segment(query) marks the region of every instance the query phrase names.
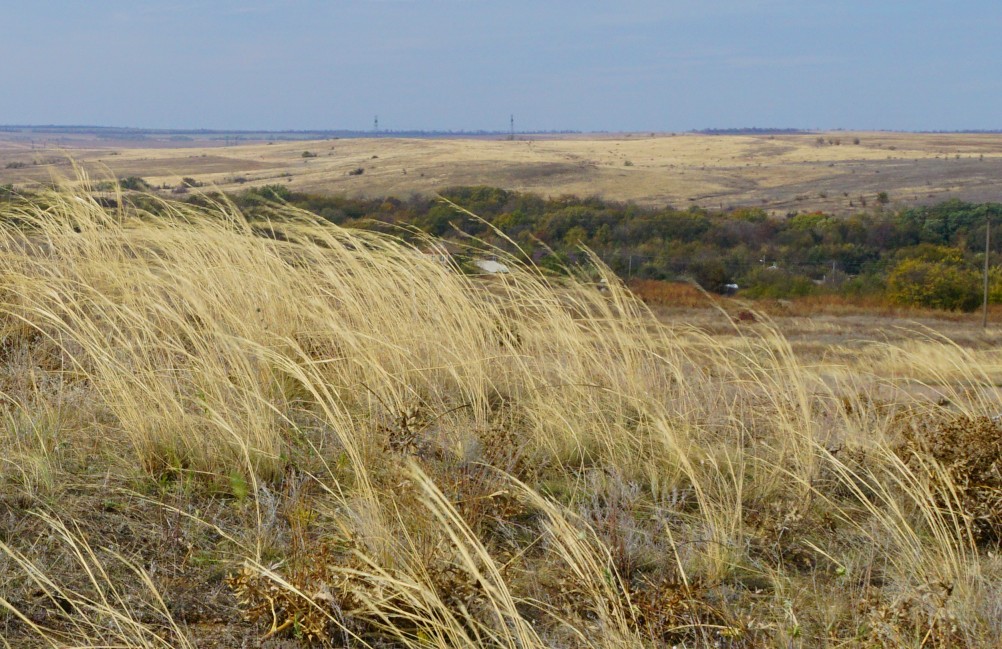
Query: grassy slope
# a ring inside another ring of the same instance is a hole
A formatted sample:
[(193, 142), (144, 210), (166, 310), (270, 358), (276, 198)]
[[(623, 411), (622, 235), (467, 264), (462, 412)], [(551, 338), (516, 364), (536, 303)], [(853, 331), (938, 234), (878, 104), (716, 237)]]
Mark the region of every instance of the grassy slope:
[[(185, 175), (232, 193), (251, 186), (280, 182), (297, 191), (368, 196), (429, 195), (450, 186), (484, 184), (545, 195), (575, 194), (656, 206), (668, 204), (716, 209), (734, 205), (755, 205), (776, 214), (817, 210), (840, 214), (856, 212), (886, 191), (894, 204), (911, 205), (960, 198), (974, 202), (997, 201), (1002, 173), (1002, 134), (831, 133), (821, 135), (826, 143), (819, 145), (815, 134), (745, 136), (616, 134), (557, 137), (535, 140), (367, 138), (298, 142), (259, 143), (228, 147), (203, 142), (181, 147), (169, 142), (156, 143), (81, 139), (66, 144), (20, 141), (0, 133), (0, 184), (48, 182), (53, 173), (73, 174), (67, 153), (93, 173), (110, 170), (116, 177), (143, 176), (154, 185), (177, 186)], [(361, 166), (363, 175), (348, 175)], [(303, 158), (304, 150), (317, 156)]]
[[(510, 259), (511, 275), (473, 279), (390, 238), (313, 223), (305, 214), (282, 217), (280, 238), (265, 237), (225, 204), (205, 211), (170, 203), (156, 217), (128, 207), (109, 214), (84, 195), (66, 191), (0, 210), (0, 310), (4, 428), (0, 432), (0, 633), (6, 646), (241, 646), (250, 639), (377, 646), (634, 647), (645, 646), (989, 646), (1002, 640), (994, 494), (990, 467), (997, 455), (997, 409), (998, 362), (924, 333), (871, 349), (873, 363), (826, 361), (804, 366), (781, 333), (767, 323), (736, 325), (726, 343), (691, 326), (661, 323), (611, 277), (607, 293), (582, 280), (551, 279)], [(940, 405), (897, 387), (913, 378), (937, 393)], [(961, 446), (985, 463), (974, 468), (948, 452)]]

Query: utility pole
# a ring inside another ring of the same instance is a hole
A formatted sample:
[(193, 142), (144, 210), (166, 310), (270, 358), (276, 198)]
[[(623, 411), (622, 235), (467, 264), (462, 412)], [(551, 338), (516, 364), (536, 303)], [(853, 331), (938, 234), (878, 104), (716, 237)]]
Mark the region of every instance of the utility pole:
[(378, 116), (377, 114), (374, 118), (374, 132), (377, 133), (379, 132), (379, 121)]
[(982, 324), (983, 328), (987, 328), (988, 316), (989, 277), (990, 232), (990, 217), (986, 217), (985, 259), (984, 270), (984, 284), (983, 307), (983, 320)]
[(512, 141), (514, 140), (514, 118), (513, 113), (510, 118), (510, 129), (509, 140)]

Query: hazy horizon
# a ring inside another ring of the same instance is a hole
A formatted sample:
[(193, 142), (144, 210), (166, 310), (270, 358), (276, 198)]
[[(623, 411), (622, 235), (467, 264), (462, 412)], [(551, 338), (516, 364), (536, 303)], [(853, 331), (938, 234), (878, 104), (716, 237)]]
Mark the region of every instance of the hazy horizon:
[[(87, 131), (91, 129), (100, 130), (176, 133), (237, 134), (274, 134), (349, 133), (364, 136), (379, 137), (414, 133), (498, 136), (504, 136), (510, 133), (509, 129), (385, 129), (381, 127), (378, 132), (371, 127), (367, 129), (324, 128), (308, 129), (301, 128), (255, 129), (185, 127), (149, 127), (140, 125), (51, 123), (45, 124), (0, 124), (0, 129), (59, 129)], [(821, 133), (875, 133), (928, 135), (943, 134), (1002, 134), (1002, 129), (861, 129), (833, 128), (802, 128), (778, 126), (760, 126), (751, 125), (742, 127), (709, 127), (697, 129), (671, 131), (651, 130), (593, 130), (559, 129), (516, 130), (514, 134), (535, 135), (553, 134), (558, 135), (597, 135), (636, 134), (641, 135), (712, 134), (776, 133), (804, 134)]]
[(8, 90), (0, 96), (0, 125), (79, 125), (153, 129), (371, 131), (377, 114), (383, 131), (506, 131), (513, 113), (516, 131), (661, 132), (755, 127), (774, 128), (916, 131), (996, 130), (1002, 126), (993, 105), (1002, 100), (1002, 46), (994, 36), (1002, 22), (1002, 6), (982, 0), (951, 6), (929, 0), (870, 2), (631, 0), (614, 5), (597, 1), (380, 0), (216, 2), (210, 6), (188, 1), (110, 1), (87, 4), (56, 0), (44, 3), (21, 3), (5, 10), (7, 32), (0, 44), (0, 72)]

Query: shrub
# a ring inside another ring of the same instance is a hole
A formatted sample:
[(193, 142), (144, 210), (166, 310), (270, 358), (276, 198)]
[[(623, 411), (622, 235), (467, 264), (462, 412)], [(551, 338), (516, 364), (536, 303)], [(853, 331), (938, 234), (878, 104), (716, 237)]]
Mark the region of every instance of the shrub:
[(905, 442), (897, 452), (912, 469), (933, 479), (933, 470), (928, 458), (932, 458), (945, 472), (952, 484), (952, 490), (944, 485), (938, 495), (939, 505), (945, 509), (960, 509), (970, 527), (975, 540), (979, 543), (997, 543), (1002, 537), (1002, 476), (997, 468), (1002, 464), (1002, 425), (987, 417), (960, 417), (923, 426), (916, 430), (906, 431)]
[(988, 298), (990, 303), (995, 304), (1002, 304), (1002, 267), (995, 266), (989, 269), (989, 294)]
[(758, 267), (747, 273), (739, 282), (742, 287), (741, 292), (744, 296), (752, 298), (779, 298), (802, 297), (815, 291), (815, 285), (808, 277), (778, 268)]
[(250, 193), (255, 194), (267, 200), (280, 202), (287, 201), (291, 198), (291, 191), (285, 186), (278, 184), (271, 184), (251, 189)]
[(646, 304), (661, 306), (704, 307), (708, 304), (706, 295), (690, 283), (665, 281), (652, 279), (635, 279), (629, 282), (629, 289)]
[(942, 262), (930, 262), (919, 259), (905, 259), (896, 265), (887, 278), (888, 296), (893, 302), (908, 306), (919, 306), (950, 310), (972, 311), (980, 305), (981, 297), (978, 274), (959, 265)]
[(710, 259), (695, 261), (690, 267), (690, 272), (694, 280), (703, 288), (708, 291), (721, 294), (727, 291), (726, 284), (730, 283), (730, 279), (725, 268), (723, 263), (718, 259)]
[(150, 185), (142, 177), (136, 176), (131, 176), (119, 179), (119, 185), (123, 190), (144, 191), (150, 191)]

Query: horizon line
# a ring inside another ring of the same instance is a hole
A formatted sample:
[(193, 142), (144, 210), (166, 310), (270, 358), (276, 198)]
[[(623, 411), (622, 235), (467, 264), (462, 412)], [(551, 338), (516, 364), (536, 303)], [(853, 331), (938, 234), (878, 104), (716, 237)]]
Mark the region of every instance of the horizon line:
[(436, 135), (471, 135), (494, 136), (562, 134), (570, 135), (609, 134), (641, 134), (658, 135), (682, 133), (687, 134), (807, 134), (835, 132), (929, 134), (1002, 134), (1002, 129), (876, 129), (836, 127), (829, 128), (769, 127), (752, 126), (742, 127), (709, 127), (697, 129), (661, 130), (653, 129), (623, 130), (537, 129), (520, 131), (477, 129), (443, 129), (421, 128), (381, 129), (319, 128), (254, 129), (240, 128), (235, 129), (200, 127), (163, 127), (117, 126), (90, 124), (0, 124), (0, 133), (9, 133), (24, 130), (50, 129), (68, 132), (105, 131), (129, 132), (141, 134), (210, 135), (268, 135), (347, 134), (367, 137), (415, 134)]

